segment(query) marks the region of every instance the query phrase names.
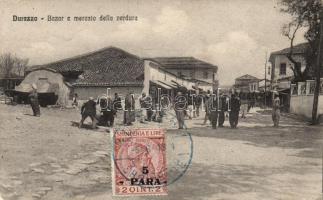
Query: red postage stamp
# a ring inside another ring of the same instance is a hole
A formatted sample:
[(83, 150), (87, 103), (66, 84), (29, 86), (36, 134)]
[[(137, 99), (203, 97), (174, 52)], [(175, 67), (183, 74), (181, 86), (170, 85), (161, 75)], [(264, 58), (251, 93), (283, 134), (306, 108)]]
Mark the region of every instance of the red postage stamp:
[(114, 195), (130, 196), (133, 195), (167, 195), (167, 177), (165, 133), (163, 129), (151, 129), (139, 128), (137, 129), (114, 130), (112, 136), (113, 147), (112, 160), (112, 187)]

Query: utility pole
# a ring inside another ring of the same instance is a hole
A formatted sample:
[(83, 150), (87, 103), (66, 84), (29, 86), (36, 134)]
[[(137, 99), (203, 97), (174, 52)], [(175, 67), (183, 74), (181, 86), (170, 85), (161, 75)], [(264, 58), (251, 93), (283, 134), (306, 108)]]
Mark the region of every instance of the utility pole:
[(317, 124), (318, 122), (317, 116), (318, 104), (320, 89), (320, 77), (322, 61), (323, 47), (323, 13), (322, 6), (321, 4), (320, 15), (320, 33), (319, 46), (317, 56), (316, 70), (315, 85), (314, 98), (313, 102), (312, 117), (312, 124)]
[(264, 101), (265, 107), (264, 108), (268, 107), (266, 105), (266, 96), (267, 92), (266, 94), (267, 90), (267, 52), (266, 50), (265, 63), (265, 81), (264, 96)]

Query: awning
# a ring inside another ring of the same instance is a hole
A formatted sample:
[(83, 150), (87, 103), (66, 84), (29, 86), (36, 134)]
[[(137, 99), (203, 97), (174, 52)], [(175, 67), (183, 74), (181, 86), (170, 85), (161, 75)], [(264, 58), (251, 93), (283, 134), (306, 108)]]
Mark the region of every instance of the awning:
[(177, 87), (169, 82), (165, 82), (161, 81), (158, 80), (159, 83), (161, 83), (166, 86), (170, 87), (172, 89), (176, 89)]
[(166, 84), (159, 81), (153, 80), (151, 80), (151, 82), (166, 89), (170, 89), (169, 90), (173, 88), (171, 87)]
[[(37, 85), (37, 92), (40, 93), (53, 93), (58, 94), (59, 89), (59, 85), (57, 83), (53, 83), (45, 82), (46, 83), (38, 84)], [(24, 93), (28, 93), (32, 92), (32, 84), (25, 83), (21, 83), (20, 85), (15, 87), (15, 91)]]
[(29, 93), (33, 90), (32, 88), (32, 84), (21, 83), (21, 84), (15, 87), (15, 91), (25, 93)]
[(193, 89), (203, 91), (203, 89), (196, 86), (192, 86)]

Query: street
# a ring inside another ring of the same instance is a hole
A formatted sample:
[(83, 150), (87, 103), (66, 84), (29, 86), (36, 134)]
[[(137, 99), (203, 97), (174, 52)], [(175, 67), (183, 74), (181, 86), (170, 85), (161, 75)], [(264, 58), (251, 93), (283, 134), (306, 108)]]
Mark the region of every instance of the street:
[[(177, 130), (172, 117), (169, 113), (162, 124), (152, 122), (144, 127), (154, 127), (159, 126), (167, 129), (167, 143), (173, 142), (170, 138), (182, 133), (192, 136), (193, 145), (192, 160), (186, 172), (174, 182), (168, 186), (169, 195), (157, 197), (163, 199), (215, 199), (228, 200), (243, 199), (254, 200), (263, 199), (304, 200), (321, 199), (322, 185), (322, 126), (309, 126), (305, 122), (290, 117), (282, 116), (279, 128), (274, 128), (271, 119), (271, 113), (253, 109), (246, 119), (240, 119), (237, 129), (230, 129), (226, 118), (225, 128), (212, 129), (210, 125), (202, 126), (204, 115), (196, 119), (184, 121), (189, 129)], [(110, 134), (101, 128), (97, 130), (80, 129), (72, 125), (71, 121), (80, 121), (79, 111), (72, 109), (61, 110), (54, 108), (41, 108), (41, 118), (31, 116), (31, 110), (29, 106), (11, 106), (0, 104), (0, 150), (1, 154), (0, 163), (0, 199), (6, 200), (23, 199), (44, 199), (48, 200), (67, 199), (112, 199), (111, 192), (111, 155)], [(178, 168), (173, 169), (171, 164), (174, 157), (168, 153), (169, 171), (178, 171), (169, 173), (169, 179), (173, 180), (185, 170)], [(152, 197), (136, 197), (122, 198), (112, 197), (116, 199), (152, 199)], [(118, 113), (116, 126), (120, 126), (122, 113)], [(185, 145), (189, 145), (185, 140), (179, 148), (188, 149)], [(143, 126), (137, 122), (134, 126)]]

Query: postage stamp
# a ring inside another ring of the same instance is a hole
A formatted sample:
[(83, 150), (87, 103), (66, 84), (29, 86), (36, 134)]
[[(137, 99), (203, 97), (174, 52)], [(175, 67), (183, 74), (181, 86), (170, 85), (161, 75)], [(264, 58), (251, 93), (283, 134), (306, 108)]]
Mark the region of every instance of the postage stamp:
[(112, 161), (112, 186), (113, 194), (119, 196), (148, 195), (167, 195), (167, 176), (166, 153), (166, 141), (164, 129), (155, 128), (157, 129), (137, 128), (139, 129), (131, 129), (113, 130), (112, 137), (113, 146)]

